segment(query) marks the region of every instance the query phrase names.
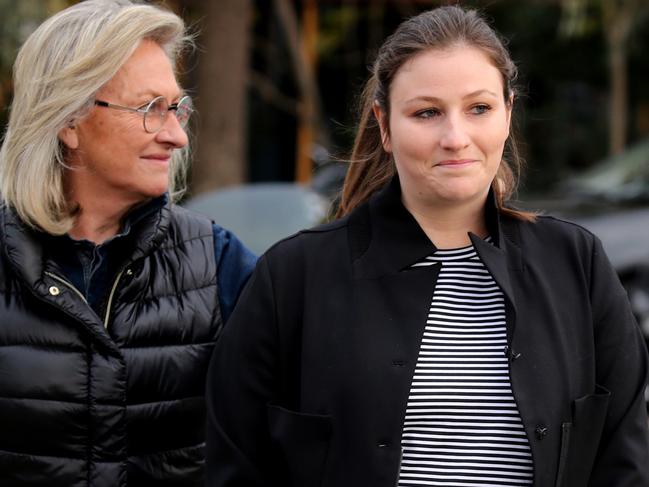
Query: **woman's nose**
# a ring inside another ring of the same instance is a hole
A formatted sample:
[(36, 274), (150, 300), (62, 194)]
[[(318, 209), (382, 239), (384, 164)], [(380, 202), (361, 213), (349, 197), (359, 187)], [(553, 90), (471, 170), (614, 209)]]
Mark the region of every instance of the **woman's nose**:
[(440, 144), (443, 149), (451, 151), (457, 151), (467, 147), (470, 143), (470, 137), (462, 121), (454, 117), (448, 117), (444, 124), (443, 131), (440, 141)]
[(163, 125), (160, 130), (156, 134), (156, 138), (158, 142), (169, 144), (176, 148), (182, 148), (188, 144), (188, 136), (186, 132), (180, 124), (175, 114), (175, 111), (170, 111), (167, 116)]

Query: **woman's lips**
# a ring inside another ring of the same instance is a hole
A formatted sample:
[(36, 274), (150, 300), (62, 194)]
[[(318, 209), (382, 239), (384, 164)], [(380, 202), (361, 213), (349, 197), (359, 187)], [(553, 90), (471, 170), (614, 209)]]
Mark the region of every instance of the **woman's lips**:
[(457, 160), (445, 160), (438, 162), (437, 166), (448, 167), (463, 167), (471, 164), (475, 162), (476, 162), (476, 160), (470, 159), (459, 159)]
[(158, 165), (168, 166), (170, 161), (171, 157), (170, 155), (166, 155), (161, 154), (157, 155), (152, 155), (142, 156), (142, 159)]
[(146, 155), (141, 157), (145, 159), (156, 160), (165, 161), (170, 159), (171, 156), (167, 154), (156, 154), (152, 155)]

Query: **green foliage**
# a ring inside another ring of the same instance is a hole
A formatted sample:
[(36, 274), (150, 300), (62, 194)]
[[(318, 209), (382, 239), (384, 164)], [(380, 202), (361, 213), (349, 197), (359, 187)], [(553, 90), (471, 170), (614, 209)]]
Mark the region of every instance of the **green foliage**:
[(360, 12), (354, 5), (343, 5), (335, 9), (324, 9), (321, 15), (319, 29), (318, 50), (320, 56), (327, 56), (340, 49), (345, 39), (352, 31), (358, 27), (358, 23), (360, 19)]
[(601, 29), (602, 23), (601, 6), (599, 1), (593, 0), (561, 0), (562, 11), (561, 20), (559, 26), (559, 34), (564, 37), (568, 38), (573, 37), (587, 36)]

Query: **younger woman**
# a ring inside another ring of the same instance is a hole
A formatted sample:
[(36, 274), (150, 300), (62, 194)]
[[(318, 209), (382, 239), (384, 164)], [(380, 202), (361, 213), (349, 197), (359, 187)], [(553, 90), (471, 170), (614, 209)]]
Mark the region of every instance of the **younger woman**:
[(510, 130), (516, 69), (498, 36), (475, 11), (443, 6), (405, 21), (380, 49), (364, 95), (364, 108), (343, 193), (339, 221), (297, 234), (279, 243), (262, 257), (215, 351), (208, 378), (208, 478), (210, 487), (242, 486), (349, 487), (438, 486), (634, 487), (649, 486), (649, 443), (643, 393), (647, 375), (647, 353), (623, 290), (596, 237), (577, 225), (517, 211), (507, 207), (520, 167)]

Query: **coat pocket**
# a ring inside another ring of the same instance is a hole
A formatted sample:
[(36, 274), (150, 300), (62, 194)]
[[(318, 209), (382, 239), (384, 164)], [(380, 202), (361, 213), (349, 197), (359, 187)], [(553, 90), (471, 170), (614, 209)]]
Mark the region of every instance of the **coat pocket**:
[(273, 405), (267, 405), (270, 436), (279, 456), (283, 458), (290, 486), (299, 487), (318, 487), (322, 485), (326, 461), (329, 448), (332, 427), (331, 426), (331, 416), (301, 413), (292, 411)]
[(610, 392), (601, 386), (596, 386), (595, 393), (575, 400), (573, 404), (572, 422), (563, 423), (560, 454), (555, 487), (580, 487), (587, 486), (598, 449), (608, 407)]

